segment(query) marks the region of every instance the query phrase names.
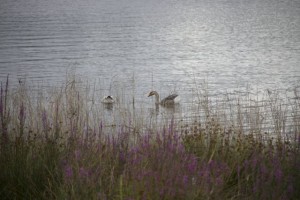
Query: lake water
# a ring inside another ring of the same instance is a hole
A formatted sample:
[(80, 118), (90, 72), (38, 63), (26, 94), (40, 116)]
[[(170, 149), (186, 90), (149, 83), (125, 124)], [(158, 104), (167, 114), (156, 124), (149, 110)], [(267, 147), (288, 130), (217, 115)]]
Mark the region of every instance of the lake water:
[(196, 86), (201, 88), (203, 82), (207, 83), (210, 95), (216, 95), (238, 91), (250, 91), (257, 92), (277, 89), (291, 92), (294, 88), (300, 85), (300, 0), (83, 0), (1, 0), (0, 7), (0, 77), (2, 82), (9, 73), (12, 84), (18, 84), (18, 78), (25, 78), (31, 84), (46, 86), (58, 85), (64, 82), (68, 71), (73, 70), (84, 79), (99, 86), (104, 94), (113, 94), (117, 88), (121, 89), (125, 94), (134, 95), (137, 100), (144, 101), (146, 93), (155, 88), (164, 96), (176, 90), (182, 97), (183, 101), (191, 97), (189, 92)]

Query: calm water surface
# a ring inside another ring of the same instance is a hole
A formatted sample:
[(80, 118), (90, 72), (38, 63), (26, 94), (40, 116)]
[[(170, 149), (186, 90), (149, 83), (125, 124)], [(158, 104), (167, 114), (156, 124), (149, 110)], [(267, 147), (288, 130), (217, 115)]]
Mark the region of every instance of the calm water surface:
[(0, 0), (0, 77), (2, 82), (8, 73), (14, 85), (19, 78), (26, 78), (30, 83), (47, 86), (58, 85), (64, 82), (67, 71), (75, 68), (77, 74), (91, 82), (95, 82), (106, 93), (112, 93), (119, 88), (126, 94), (133, 95), (142, 102), (149, 90), (153, 88), (166, 95), (173, 91), (180, 93), (182, 99), (189, 98), (189, 93), (196, 83), (203, 83), (204, 79), (208, 83), (210, 94), (215, 95), (238, 90), (263, 91), (267, 89), (291, 90), (300, 85), (300, 1), (294, 0), (109, 0)]

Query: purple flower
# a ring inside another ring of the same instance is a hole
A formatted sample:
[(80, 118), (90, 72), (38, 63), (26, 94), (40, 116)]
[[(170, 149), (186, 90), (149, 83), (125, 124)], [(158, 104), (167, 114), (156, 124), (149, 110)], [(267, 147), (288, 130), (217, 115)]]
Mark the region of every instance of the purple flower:
[(79, 169), (79, 173), (80, 177), (84, 178), (89, 176), (89, 174), (88, 170), (87, 170), (82, 167)]
[(216, 178), (215, 181), (216, 185), (219, 186), (223, 185), (224, 182), (222, 177), (220, 176)]
[(184, 186), (187, 186), (188, 182), (188, 177), (189, 176), (185, 175), (183, 177), (183, 182)]
[(281, 181), (283, 176), (283, 172), (279, 169), (277, 168), (275, 171), (275, 175), (274, 173), (275, 179), (278, 183), (279, 182)]
[(73, 174), (73, 170), (71, 166), (67, 165), (65, 168), (64, 173), (66, 178), (68, 179), (72, 178)]
[(196, 171), (197, 165), (197, 159), (194, 157), (193, 156), (188, 164), (188, 170), (190, 173), (194, 173)]
[(261, 168), (260, 169), (262, 178), (267, 176), (268, 172), (267, 167), (263, 164), (261, 164)]
[(125, 153), (121, 152), (120, 151), (119, 158), (121, 162), (125, 162), (126, 160), (126, 158)]
[(253, 158), (252, 161), (251, 165), (252, 164), (251, 166), (253, 170), (256, 166), (258, 161), (257, 158)]

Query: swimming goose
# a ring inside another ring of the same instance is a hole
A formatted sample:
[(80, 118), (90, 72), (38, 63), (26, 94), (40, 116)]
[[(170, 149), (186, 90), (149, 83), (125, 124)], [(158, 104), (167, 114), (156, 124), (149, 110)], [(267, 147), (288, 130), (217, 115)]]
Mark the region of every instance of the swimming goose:
[(160, 101), (158, 92), (154, 91), (150, 91), (152, 92), (149, 92), (148, 97), (149, 97), (154, 95), (155, 97), (155, 104), (160, 104), (164, 106), (168, 106), (173, 105), (180, 102), (178, 101), (180, 100), (178, 95), (176, 94), (172, 94), (168, 96)]
[(105, 104), (111, 104), (115, 102), (114, 98), (113, 97), (113, 96), (108, 95), (110, 96), (105, 96), (102, 100), (101, 102)]

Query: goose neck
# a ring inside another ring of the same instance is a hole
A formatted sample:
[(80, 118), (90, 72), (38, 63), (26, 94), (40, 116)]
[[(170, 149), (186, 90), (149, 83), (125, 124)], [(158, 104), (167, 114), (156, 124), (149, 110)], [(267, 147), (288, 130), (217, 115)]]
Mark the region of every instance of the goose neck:
[(159, 104), (160, 100), (159, 98), (159, 94), (156, 92), (154, 92), (155, 97), (156, 101), (155, 100), (156, 104)]

